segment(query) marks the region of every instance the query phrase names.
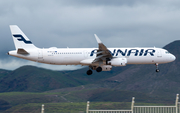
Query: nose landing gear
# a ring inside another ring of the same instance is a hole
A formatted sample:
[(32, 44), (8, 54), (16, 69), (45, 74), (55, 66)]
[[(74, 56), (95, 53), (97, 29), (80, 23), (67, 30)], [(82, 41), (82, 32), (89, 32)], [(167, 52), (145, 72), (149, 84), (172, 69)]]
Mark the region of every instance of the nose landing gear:
[(154, 64), (156, 65), (156, 71), (157, 73), (161, 70), (158, 69), (158, 63)]

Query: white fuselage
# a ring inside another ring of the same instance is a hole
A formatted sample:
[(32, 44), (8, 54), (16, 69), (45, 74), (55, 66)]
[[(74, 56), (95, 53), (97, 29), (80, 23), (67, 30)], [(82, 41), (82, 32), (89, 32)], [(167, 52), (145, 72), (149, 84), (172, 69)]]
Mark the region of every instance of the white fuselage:
[[(96, 57), (96, 50), (99, 48), (66, 48), (62, 49), (58, 48), (40, 49), (38, 48), (36, 49), (27, 49), (27, 50), (30, 54), (25, 55), (17, 53), (17, 50), (11, 51), (10, 50), (9, 55), (33, 61), (42, 63), (58, 65), (89, 65), (92, 63), (85, 62), (87, 63), (82, 63), (81, 61), (89, 59), (91, 61), (93, 61)], [(153, 64), (157, 63), (161, 64), (162, 63), (166, 63), (171, 62), (175, 60), (175, 56), (169, 53), (167, 50), (159, 48), (107, 48), (110, 50), (113, 57), (124, 58), (128, 59), (127, 60), (127, 64)]]
[(36, 47), (21, 30), (17, 25), (10, 25), (10, 28), (15, 46), (16, 50), (8, 52), (9, 55), (37, 62), (56, 65), (85, 65), (89, 66), (89, 70), (87, 71), (87, 75), (91, 75), (92, 74), (92, 70), (96, 70), (97, 72), (106, 71), (110, 71), (112, 68), (112, 66), (126, 66), (126, 64), (156, 64), (156, 72), (159, 72), (158, 65), (158, 64), (171, 62), (175, 60), (176, 59), (174, 55), (170, 54), (167, 50), (159, 48), (107, 48), (98, 37), (95, 33), (95, 37), (98, 44), (98, 48), (58, 48), (54, 47), (46, 49), (41, 49)]

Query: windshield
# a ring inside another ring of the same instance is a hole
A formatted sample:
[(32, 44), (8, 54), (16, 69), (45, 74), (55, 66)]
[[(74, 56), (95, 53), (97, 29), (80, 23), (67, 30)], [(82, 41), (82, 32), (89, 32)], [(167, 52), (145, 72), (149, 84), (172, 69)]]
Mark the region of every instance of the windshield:
[(167, 51), (165, 51), (166, 54), (171, 54)]

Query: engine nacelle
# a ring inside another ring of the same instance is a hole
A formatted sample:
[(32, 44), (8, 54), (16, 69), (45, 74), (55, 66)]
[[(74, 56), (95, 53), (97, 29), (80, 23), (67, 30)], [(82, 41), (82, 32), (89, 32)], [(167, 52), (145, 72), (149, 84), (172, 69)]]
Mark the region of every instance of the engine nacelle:
[(111, 65), (103, 65), (102, 67), (101, 65), (102, 71), (111, 71), (112, 67)]
[(127, 59), (125, 58), (115, 58), (111, 59), (109, 62), (108, 60), (108, 65), (117, 66), (126, 66), (127, 62)]

